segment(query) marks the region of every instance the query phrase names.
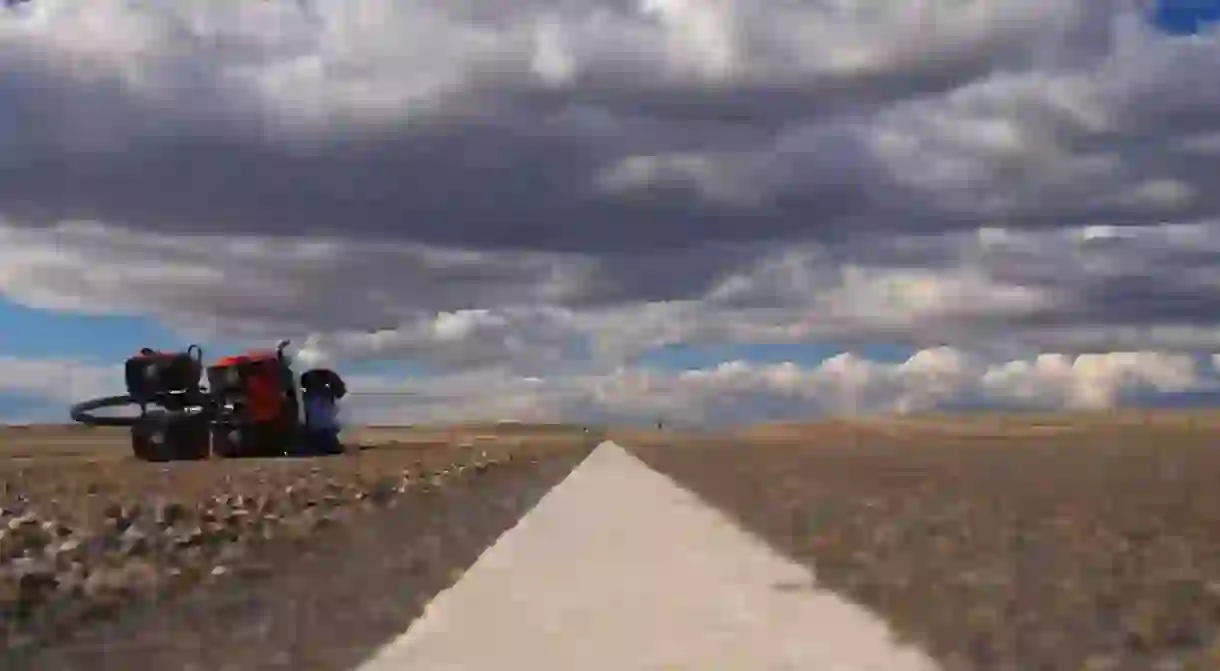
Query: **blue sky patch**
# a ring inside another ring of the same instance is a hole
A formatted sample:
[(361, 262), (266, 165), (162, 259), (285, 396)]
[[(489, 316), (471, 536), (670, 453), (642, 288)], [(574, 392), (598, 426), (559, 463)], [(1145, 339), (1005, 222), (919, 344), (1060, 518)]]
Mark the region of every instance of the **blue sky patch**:
[(1220, 18), (1220, 0), (1157, 0), (1149, 10), (1150, 18), (1154, 24), (1167, 33), (1174, 35), (1193, 35), (1211, 29)]
[(85, 315), (26, 307), (0, 297), (0, 355), (28, 358), (77, 358), (110, 362), (120, 361), (133, 353), (141, 346), (172, 348), (181, 346), (179, 337), (152, 319), (143, 317)]

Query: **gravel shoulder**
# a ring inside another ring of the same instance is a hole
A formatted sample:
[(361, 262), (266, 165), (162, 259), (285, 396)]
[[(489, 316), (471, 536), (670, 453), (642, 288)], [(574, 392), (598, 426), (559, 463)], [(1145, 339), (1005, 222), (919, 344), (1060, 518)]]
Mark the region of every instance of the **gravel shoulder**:
[(950, 670), (1191, 671), (1220, 667), (1220, 432), (1199, 424), (1093, 423), (1050, 430), (1011, 423), (1002, 430), (927, 430), (846, 424), (787, 428), (766, 438), (672, 439), (656, 436), (637, 442), (635, 452), (647, 463), (684, 485), (786, 554), (814, 569), (819, 583), (887, 617), (896, 634), (929, 650)]
[[(478, 555), (572, 469), (597, 441), (577, 435), (488, 437), (481, 440), (381, 439), (375, 447), (343, 456), (304, 460), (240, 460), (155, 465), (133, 462), (103, 434), (93, 441), (43, 439), (46, 451), (0, 460), (0, 604), (1, 666), (7, 669), (347, 669), (405, 628), (434, 594), (451, 584)], [(11, 440), (0, 444), (0, 454), (19, 451)]]

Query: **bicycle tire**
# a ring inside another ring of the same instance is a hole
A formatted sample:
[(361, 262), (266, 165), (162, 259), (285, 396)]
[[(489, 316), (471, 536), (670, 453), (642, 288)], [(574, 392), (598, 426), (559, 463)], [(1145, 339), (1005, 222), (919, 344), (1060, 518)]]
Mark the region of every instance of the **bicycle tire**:
[(135, 404), (134, 399), (129, 395), (121, 395), (91, 399), (77, 404), (71, 407), (70, 414), (73, 421), (89, 426), (104, 427), (129, 427), (134, 426), (141, 421), (141, 417), (101, 417), (91, 414), (93, 411), (105, 408), (115, 408)]

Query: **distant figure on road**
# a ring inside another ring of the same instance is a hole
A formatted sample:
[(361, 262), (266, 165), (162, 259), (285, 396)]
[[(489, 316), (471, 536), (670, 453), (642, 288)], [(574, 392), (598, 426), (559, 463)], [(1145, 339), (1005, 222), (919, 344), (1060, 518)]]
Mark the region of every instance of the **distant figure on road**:
[(313, 454), (337, 454), (343, 451), (339, 438), (340, 426), (337, 417), (338, 412), (337, 401), (346, 395), (346, 387), (341, 377), (336, 373), (328, 369), (321, 368), (307, 371), (301, 375), (301, 386), (305, 415), (304, 446), (307, 452)]

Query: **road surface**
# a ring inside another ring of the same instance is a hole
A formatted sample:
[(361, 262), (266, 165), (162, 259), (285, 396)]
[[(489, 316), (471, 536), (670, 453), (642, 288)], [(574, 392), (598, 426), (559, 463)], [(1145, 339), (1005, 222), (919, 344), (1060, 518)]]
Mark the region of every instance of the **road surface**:
[(785, 559), (694, 496), (609, 441), (600, 447), (482, 556), (453, 587), (439, 594), (405, 633), (379, 650), (358, 671), (469, 671), (523, 669), (580, 669), (584, 671), (752, 669), (819, 671), (936, 671), (937, 665), (920, 651), (894, 642), (884, 622), (863, 609), (815, 586), (807, 570)]

